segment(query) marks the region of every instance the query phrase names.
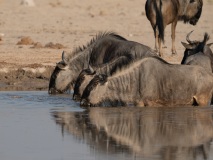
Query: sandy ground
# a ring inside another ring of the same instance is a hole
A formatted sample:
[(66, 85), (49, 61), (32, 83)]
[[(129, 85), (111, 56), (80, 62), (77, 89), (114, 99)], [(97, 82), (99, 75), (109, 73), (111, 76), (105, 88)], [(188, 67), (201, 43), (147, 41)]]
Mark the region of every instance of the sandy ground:
[[(21, 5), (21, 0), (0, 0), (0, 86), (0, 90), (44, 90), (48, 88), (48, 81), (56, 62), (61, 61), (61, 54), (63, 50), (72, 51), (74, 47), (81, 46), (89, 42), (92, 37), (101, 31), (114, 31), (128, 39), (139, 42), (154, 48), (154, 38), (153, 31), (150, 24), (145, 15), (145, 0), (84, 0), (34, 0), (36, 6), (32, 7)], [(164, 59), (171, 63), (180, 63), (184, 49), (180, 42), (185, 40), (186, 34), (193, 30), (194, 32), (190, 39), (202, 40), (204, 32), (209, 33), (211, 37), (213, 34), (213, 0), (204, 0), (204, 3), (202, 15), (197, 25), (193, 26), (179, 22), (177, 26), (176, 35), (176, 42), (177, 56), (171, 56), (171, 26), (167, 26), (165, 33)], [(34, 42), (27, 45), (16, 45), (24, 37), (28, 37), (27, 42)], [(49, 46), (50, 41), (60, 47)], [(213, 42), (212, 38), (209, 42)], [(37, 45), (34, 47), (35, 42)]]

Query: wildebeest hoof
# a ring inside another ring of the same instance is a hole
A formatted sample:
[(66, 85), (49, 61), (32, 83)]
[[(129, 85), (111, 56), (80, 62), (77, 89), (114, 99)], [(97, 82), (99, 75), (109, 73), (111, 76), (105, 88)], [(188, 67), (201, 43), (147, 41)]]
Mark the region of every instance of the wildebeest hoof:
[(54, 88), (50, 88), (48, 91), (49, 94), (56, 94), (57, 92)]
[(78, 101), (80, 101), (81, 97), (78, 95), (73, 95), (73, 100)]

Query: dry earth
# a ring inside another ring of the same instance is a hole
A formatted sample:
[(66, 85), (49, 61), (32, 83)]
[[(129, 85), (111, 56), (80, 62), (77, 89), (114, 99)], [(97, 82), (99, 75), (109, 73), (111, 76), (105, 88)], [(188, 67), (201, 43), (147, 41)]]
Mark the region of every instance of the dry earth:
[[(48, 87), (48, 81), (56, 62), (61, 61), (61, 54), (63, 50), (72, 51), (74, 47), (81, 46), (85, 44), (100, 31), (114, 31), (128, 39), (142, 43), (154, 48), (154, 38), (153, 31), (150, 24), (145, 15), (145, 0), (94, 0), (34, 0), (35, 6), (32, 7), (21, 5), (21, 0), (0, 0), (0, 90), (46, 90)], [(180, 42), (185, 40), (186, 34), (193, 30), (192, 39), (201, 40), (205, 31), (213, 36), (213, 0), (204, 0), (203, 13), (197, 25), (193, 26), (179, 22), (177, 26), (176, 48), (178, 53), (176, 56), (171, 56), (171, 51), (170, 25), (166, 27), (165, 43), (164, 50), (165, 54), (164, 59), (171, 63), (180, 63), (184, 49)]]

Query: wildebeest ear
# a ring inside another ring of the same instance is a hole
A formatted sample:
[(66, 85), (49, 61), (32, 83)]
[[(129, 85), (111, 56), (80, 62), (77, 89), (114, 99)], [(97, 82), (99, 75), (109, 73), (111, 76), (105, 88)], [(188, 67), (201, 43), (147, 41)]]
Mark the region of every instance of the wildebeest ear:
[(191, 45), (184, 42), (181, 42), (183, 46), (187, 49), (194, 49), (196, 47), (193, 45)]
[(63, 51), (62, 54), (62, 61), (66, 64), (68, 64), (68, 56), (66, 51)]
[(213, 43), (209, 43), (209, 44), (206, 45), (210, 47)]
[(60, 61), (62, 62), (56, 63), (56, 65), (57, 67), (63, 70), (68, 69), (68, 65), (65, 64), (64, 61)]
[(89, 63), (88, 67), (91, 73), (94, 73), (95, 72), (91, 65)]

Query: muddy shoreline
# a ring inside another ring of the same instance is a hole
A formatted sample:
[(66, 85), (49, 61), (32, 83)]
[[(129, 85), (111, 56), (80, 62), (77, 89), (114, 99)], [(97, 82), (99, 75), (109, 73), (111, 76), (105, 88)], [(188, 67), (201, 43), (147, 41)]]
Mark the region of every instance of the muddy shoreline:
[(0, 71), (0, 91), (35, 91), (33, 90), (39, 91), (37, 90), (43, 91), (48, 90), (49, 80), (52, 72), (54, 68), (53, 66), (41, 66), (38, 68), (31, 68), (27, 67), (15, 69), (9, 69), (2, 71)]

